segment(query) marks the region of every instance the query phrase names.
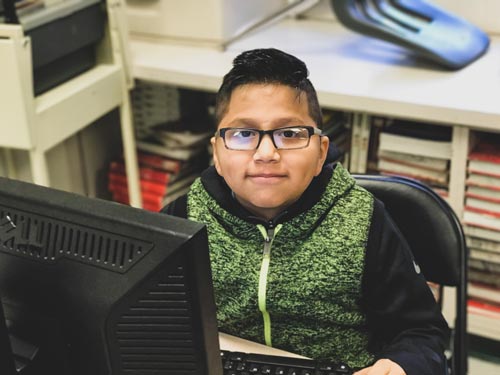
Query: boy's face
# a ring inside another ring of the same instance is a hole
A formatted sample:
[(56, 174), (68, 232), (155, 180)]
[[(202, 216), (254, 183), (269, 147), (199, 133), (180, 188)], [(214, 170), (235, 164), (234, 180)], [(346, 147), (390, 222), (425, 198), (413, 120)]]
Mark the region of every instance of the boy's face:
[[(299, 198), (308, 186), (313, 178), (319, 174), (326, 157), (329, 142), (327, 137), (315, 135), (311, 137), (309, 144), (306, 148), (288, 150), (276, 149), (269, 135), (264, 135), (257, 150), (227, 150), (221, 137), (213, 137), (211, 141), (214, 151), (214, 162), (216, 170), (225, 180), (234, 193), (237, 200), (251, 212), (262, 218), (271, 219)], [(291, 126), (304, 125), (316, 127), (315, 123), (309, 115), (306, 95), (302, 93), (298, 98), (295, 90), (286, 86), (271, 84), (248, 84), (236, 88), (233, 92), (225, 114), (220, 123), (218, 128), (249, 128), (267, 130)]]

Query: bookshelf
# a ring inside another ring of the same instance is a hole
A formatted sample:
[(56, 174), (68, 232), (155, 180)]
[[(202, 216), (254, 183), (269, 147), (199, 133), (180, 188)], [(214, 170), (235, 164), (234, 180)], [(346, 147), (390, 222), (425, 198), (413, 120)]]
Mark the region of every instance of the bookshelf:
[[(232, 44), (225, 51), (157, 40), (147, 39), (131, 36), (132, 69), (134, 78), (176, 86), (214, 92), (218, 89), (224, 74), (230, 69), (233, 58), (242, 51), (253, 48), (273, 47), (282, 49), (304, 60), (308, 66), (311, 80), (316, 87), (321, 105), (326, 108), (348, 111), (353, 113), (352, 133), (369, 134), (369, 116), (384, 116), (432, 123), (452, 128), (452, 151), (449, 182), (449, 203), (461, 218), (463, 214), (467, 158), (474, 131), (500, 132), (500, 35), (491, 35), (491, 46), (483, 57), (467, 67), (457, 72), (442, 71), (409, 57), (397, 47), (352, 33), (332, 20), (304, 19), (287, 19), (254, 33)], [(499, 324), (496, 320), (471, 313), (469, 317), (469, 332), (500, 341), (500, 331), (491, 329)], [(452, 293), (446, 292), (444, 312), (449, 322), (453, 322)], [(354, 172), (363, 173), (362, 167)]]
[[(122, 0), (107, 0), (107, 18), (104, 38), (97, 47), (97, 63), (93, 68), (37, 96), (33, 95), (33, 81), (31, 47), (31, 39), (25, 36), (21, 25), (0, 24), (0, 58), (2, 65), (0, 72), (0, 110), (2, 117), (0, 124), (0, 146), (7, 161), (12, 150), (26, 150), (29, 154), (31, 178), (34, 183), (50, 186), (49, 167), (46, 154), (52, 149), (77, 133), (102, 116), (117, 108), (119, 109), (123, 146), (133, 199), (133, 205), (140, 206), (140, 197), (137, 179), (137, 166), (134, 137), (128, 91), (132, 86), (129, 63), (130, 58), (125, 39), (128, 35), (124, 17)], [(13, 163), (8, 163), (6, 175), (15, 175)]]

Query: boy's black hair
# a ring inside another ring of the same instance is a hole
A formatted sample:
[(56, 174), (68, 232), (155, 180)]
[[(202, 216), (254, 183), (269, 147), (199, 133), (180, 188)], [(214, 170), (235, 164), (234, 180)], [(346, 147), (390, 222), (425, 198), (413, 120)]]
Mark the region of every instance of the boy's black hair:
[(217, 94), (215, 110), (216, 124), (218, 125), (226, 112), (231, 98), (232, 92), (238, 87), (247, 84), (275, 84), (288, 86), (296, 90), (298, 97), (303, 91), (307, 98), (309, 115), (315, 122), (317, 126), (321, 128), (322, 124), (322, 114), (315, 89), (308, 78), (308, 70), (304, 62), (293, 56), (282, 51), (272, 48), (266, 49), (257, 49), (246, 51), (237, 56), (233, 61), (233, 68), (224, 76), (222, 84)]

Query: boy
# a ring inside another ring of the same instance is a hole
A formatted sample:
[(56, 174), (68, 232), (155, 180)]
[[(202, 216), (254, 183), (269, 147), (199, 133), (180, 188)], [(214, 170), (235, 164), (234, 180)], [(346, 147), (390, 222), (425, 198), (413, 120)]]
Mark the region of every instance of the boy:
[(356, 185), (354, 180), (341, 165), (326, 162), (330, 140), (321, 134), (322, 115), (315, 91), (309, 79), (305, 63), (277, 49), (258, 49), (241, 53), (234, 61), (233, 68), (225, 77), (217, 95), (216, 108), (217, 131), (212, 139), (214, 164), (192, 186), (188, 194), (169, 205), (163, 212), (207, 223), (219, 327), (224, 332), (317, 359), (346, 362), (361, 375), (402, 374), (443, 374), (445, 370), (444, 346), (448, 333), (448, 327), (422, 275), (416, 272), (409, 249), (381, 204), (369, 193)]

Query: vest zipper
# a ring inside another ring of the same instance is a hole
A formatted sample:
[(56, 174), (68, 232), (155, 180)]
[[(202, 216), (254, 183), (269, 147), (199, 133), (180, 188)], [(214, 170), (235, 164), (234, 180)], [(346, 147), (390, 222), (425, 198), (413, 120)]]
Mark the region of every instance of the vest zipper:
[(271, 227), (267, 230), (263, 225), (259, 224), (257, 227), (263, 236), (264, 240), (263, 257), (260, 270), (258, 290), (258, 305), (263, 317), (264, 329), (264, 334), (265, 344), (272, 347), (271, 332), (271, 323), (270, 316), (267, 310), (266, 305), (267, 279), (270, 261), (270, 256), (272, 244), (276, 235), (281, 228), (281, 224), (277, 225), (276, 228)]

